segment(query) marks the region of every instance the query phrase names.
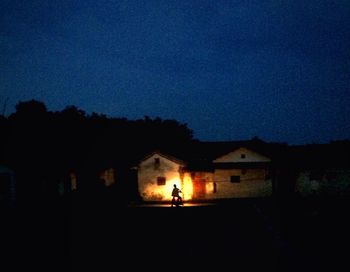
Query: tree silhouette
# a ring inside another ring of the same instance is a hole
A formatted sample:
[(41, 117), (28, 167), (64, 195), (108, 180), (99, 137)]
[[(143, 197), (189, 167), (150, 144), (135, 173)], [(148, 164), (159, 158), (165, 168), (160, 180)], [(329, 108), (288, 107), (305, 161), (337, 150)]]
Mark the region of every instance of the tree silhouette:
[(70, 172), (76, 173), (78, 177), (78, 186), (92, 192), (99, 190), (99, 175), (104, 169), (112, 168), (116, 170), (116, 175), (119, 183), (118, 188), (130, 193), (128, 187), (128, 178), (134, 177), (130, 170), (144, 154), (156, 149), (167, 150), (177, 150), (193, 141), (193, 132), (186, 125), (173, 120), (163, 120), (158, 117), (152, 119), (146, 116), (142, 119), (136, 120), (128, 120), (124, 118), (110, 118), (103, 114), (93, 113), (89, 115), (84, 111), (74, 106), (69, 106), (61, 111), (52, 112), (48, 111), (44, 103), (34, 100), (19, 102), (16, 106), (16, 111), (7, 118), (0, 117), (0, 126), (3, 131), (2, 136), (10, 152), (4, 158), (16, 171), (18, 178), (20, 191), (27, 196), (36, 196), (42, 193), (57, 192), (58, 185), (66, 182)]

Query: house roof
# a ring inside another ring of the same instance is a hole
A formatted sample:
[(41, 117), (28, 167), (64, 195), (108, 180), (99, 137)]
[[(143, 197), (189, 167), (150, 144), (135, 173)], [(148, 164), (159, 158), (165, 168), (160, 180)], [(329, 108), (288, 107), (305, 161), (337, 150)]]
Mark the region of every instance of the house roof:
[(258, 140), (251, 140), (247, 141), (237, 141), (215, 142), (194, 142), (189, 145), (166, 151), (155, 151), (149, 154), (139, 161), (141, 162), (156, 153), (160, 154), (165, 157), (182, 164), (186, 164), (186, 169), (192, 171), (208, 171), (210, 172), (214, 170), (213, 161), (214, 160), (219, 157), (227, 154), (243, 147), (265, 156), (272, 160), (282, 153), (282, 149), (287, 145), (281, 144), (273, 144)]
[(199, 157), (208, 159), (212, 161), (215, 159), (225, 155), (238, 149), (243, 147), (272, 159), (282, 152), (282, 147), (287, 146), (283, 144), (267, 143), (260, 140), (249, 140), (247, 141), (237, 141), (215, 142), (199, 142), (193, 151), (193, 154), (197, 154)]
[(298, 145), (290, 146), (284, 143), (268, 143), (258, 139), (252, 139), (254, 140), (240, 141), (208, 142), (194, 142), (186, 146), (179, 146), (166, 150), (157, 150), (143, 157), (140, 162), (156, 153), (161, 154), (162, 156), (186, 166), (186, 169), (190, 171), (207, 171), (212, 172), (214, 169), (213, 160), (243, 147), (269, 158), (274, 165), (291, 167), (304, 168), (341, 167), (350, 168), (350, 141), (338, 141), (325, 144)]
[(164, 153), (158, 150), (157, 150), (147, 155), (139, 161), (139, 165), (142, 161), (144, 161), (156, 154), (181, 165), (185, 165), (186, 163), (182, 160), (174, 156), (170, 155), (166, 153)]

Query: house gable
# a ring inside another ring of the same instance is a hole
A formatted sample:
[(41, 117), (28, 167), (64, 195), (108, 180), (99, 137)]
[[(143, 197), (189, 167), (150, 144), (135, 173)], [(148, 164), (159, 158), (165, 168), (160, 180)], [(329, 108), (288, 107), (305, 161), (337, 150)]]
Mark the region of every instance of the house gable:
[(175, 183), (180, 189), (181, 185), (181, 175), (180, 177), (181, 170), (184, 166), (184, 163), (176, 158), (163, 154), (159, 152), (155, 152), (145, 158), (139, 163), (138, 168), (138, 187), (140, 195), (143, 200), (150, 201), (169, 201), (171, 198), (171, 192)]
[(148, 168), (150, 167), (157, 168), (157, 163), (159, 163), (159, 167), (165, 166), (172, 167), (179, 166), (177, 167), (184, 166), (184, 162), (178, 159), (172, 157), (168, 155), (165, 155), (159, 152), (154, 152), (142, 160), (139, 164), (139, 168)]
[(212, 162), (217, 163), (241, 163), (250, 162), (248, 163), (255, 162), (269, 162), (271, 161), (268, 157), (264, 156), (244, 147), (241, 147), (227, 154), (217, 158)]

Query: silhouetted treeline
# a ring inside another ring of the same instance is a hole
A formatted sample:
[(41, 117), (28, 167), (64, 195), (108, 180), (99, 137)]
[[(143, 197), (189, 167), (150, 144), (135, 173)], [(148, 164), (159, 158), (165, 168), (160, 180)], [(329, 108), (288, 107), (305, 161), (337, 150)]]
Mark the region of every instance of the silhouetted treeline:
[[(124, 198), (137, 197), (137, 186), (136, 173), (133, 169), (145, 155), (157, 149), (164, 152), (195, 159), (203, 165), (212, 151), (216, 154), (225, 143), (201, 143), (193, 138), (193, 131), (183, 124), (175, 120), (163, 120), (159, 118), (152, 119), (147, 116), (138, 120), (129, 120), (125, 118), (110, 118), (105, 115), (96, 113), (88, 114), (74, 106), (68, 106), (63, 111), (49, 112), (43, 102), (32, 100), (16, 104), (16, 112), (7, 117), (0, 116), (0, 138), (1, 144), (0, 165), (4, 165), (13, 170), (16, 176), (18, 198), (31, 198), (36, 199), (40, 196), (49, 196), (56, 195), (63, 190), (69, 191), (71, 174), (75, 173), (79, 192), (92, 192), (96, 195), (105, 195), (106, 190), (100, 178), (101, 171), (111, 168), (115, 170), (115, 185), (107, 191), (118, 193), (118, 199)], [(288, 146), (288, 144), (268, 144), (256, 137), (249, 141), (256, 148), (268, 149), (272, 156), (274, 167), (279, 170), (277, 179), (285, 182), (278, 186), (287, 192), (293, 192), (297, 173), (304, 169), (321, 172), (328, 167), (348, 167), (350, 140), (334, 141), (327, 144), (316, 144), (301, 146)]]
[(194, 140), (192, 130), (175, 120), (163, 120), (159, 118), (152, 119), (147, 116), (139, 120), (129, 120), (125, 118), (110, 118), (105, 115), (96, 113), (88, 114), (74, 106), (70, 106), (61, 111), (54, 112), (48, 111), (44, 103), (34, 100), (21, 102), (16, 105), (16, 111), (7, 118), (0, 116), (0, 122), (2, 150), (0, 157), (0, 162), (7, 165), (16, 171), (19, 193), (27, 194), (37, 194), (57, 191), (57, 183), (69, 177), (69, 173), (73, 172), (79, 175), (79, 186), (82, 188), (96, 185), (95, 181), (101, 171), (110, 167), (116, 169), (116, 176), (121, 179), (129, 177), (128, 170), (136, 164), (136, 160), (152, 150), (159, 149), (175, 150)]

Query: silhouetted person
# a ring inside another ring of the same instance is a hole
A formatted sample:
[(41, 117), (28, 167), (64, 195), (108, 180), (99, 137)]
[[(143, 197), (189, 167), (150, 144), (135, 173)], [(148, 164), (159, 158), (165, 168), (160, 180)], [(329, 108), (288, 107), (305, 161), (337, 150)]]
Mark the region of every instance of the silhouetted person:
[(172, 191), (172, 196), (171, 207), (173, 207), (175, 203), (176, 207), (177, 206), (181, 204), (182, 203), (182, 199), (180, 195), (181, 191), (181, 190), (176, 187), (176, 184), (174, 184), (174, 187)]

